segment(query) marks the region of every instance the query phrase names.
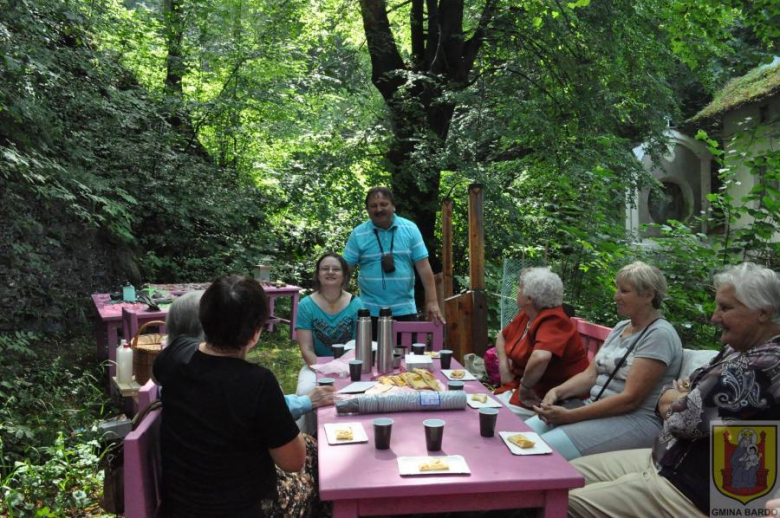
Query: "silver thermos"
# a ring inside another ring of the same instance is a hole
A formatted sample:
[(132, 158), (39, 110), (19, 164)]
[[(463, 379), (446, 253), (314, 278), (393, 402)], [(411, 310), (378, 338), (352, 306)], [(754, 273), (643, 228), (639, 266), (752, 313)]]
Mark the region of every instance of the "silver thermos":
[(355, 350), (355, 359), (363, 361), (362, 370), (363, 373), (370, 373), (372, 365), (372, 324), (369, 309), (359, 309), (358, 314)]
[(393, 333), (393, 323), (391, 309), (386, 307), (380, 309), (378, 324), (378, 331), (377, 336), (378, 340), (377, 361), (377, 374), (383, 374), (393, 371), (393, 352), (394, 348)]

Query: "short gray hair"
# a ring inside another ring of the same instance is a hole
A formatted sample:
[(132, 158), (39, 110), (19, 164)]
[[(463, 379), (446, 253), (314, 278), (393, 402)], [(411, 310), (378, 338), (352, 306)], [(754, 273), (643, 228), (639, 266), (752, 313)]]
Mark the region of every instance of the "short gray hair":
[(641, 261), (636, 261), (623, 267), (616, 275), (616, 283), (628, 282), (634, 287), (639, 295), (643, 295), (650, 291), (654, 291), (654, 296), (652, 300), (652, 306), (656, 309), (660, 308), (662, 302), (666, 296), (668, 288), (666, 279), (661, 271), (657, 267), (649, 265)]
[(753, 311), (764, 309), (771, 311), (771, 319), (774, 324), (780, 324), (780, 275), (769, 268), (749, 262), (739, 264), (726, 267), (722, 272), (715, 275), (714, 280), (714, 285), (717, 290), (723, 287), (729, 286), (733, 287), (735, 296), (740, 302)]
[(533, 299), (535, 308), (539, 310), (546, 308), (561, 306), (563, 301), (564, 289), (562, 281), (559, 276), (546, 267), (534, 267), (521, 270), (519, 283), (522, 287), (524, 295)]
[(202, 290), (188, 292), (174, 300), (169, 309), (166, 321), (166, 331), (168, 336), (167, 343), (170, 343), (177, 338), (181, 336), (186, 336), (201, 341), (205, 338), (199, 317), (199, 310), (200, 300), (204, 293)]

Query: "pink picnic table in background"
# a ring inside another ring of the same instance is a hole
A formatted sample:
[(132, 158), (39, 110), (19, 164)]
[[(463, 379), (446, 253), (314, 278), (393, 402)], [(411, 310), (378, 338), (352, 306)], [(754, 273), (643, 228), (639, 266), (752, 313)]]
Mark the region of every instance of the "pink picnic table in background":
[[(129, 340), (136, 334), (139, 326), (151, 320), (165, 320), (167, 313), (167, 307), (157, 311), (148, 311), (146, 304), (130, 303), (113, 303), (108, 293), (98, 293), (91, 296), (98, 314), (95, 327), (98, 361), (109, 360), (109, 385), (111, 377), (115, 375), (115, 363), (116, 347), (119, 343), (119, 330), (123, 329), (123, 337)], [(266, 329), (271, 332), (276, 324), (283, 323), (290, 326), (290, 339), (295, 340), (295, 325), (297, 318), (297, 310), (301, 288), (293, 285), (286, 285), (279, 287), (272, 285), (264, 285), (264, 289), (269, 298), (270, 314)], [(184, 284), (150, 285), (154, 288), (168, 291), (173, 295), (180, 295), (190, 290), (205, 289), (210, 283)], [(285, 319), (275, 315), (275, 300), (280, 297), (291, 297), (291, 306), (290, 319)], [(126, 317), (123, 323), (123, 311)]]
[[(464, 410), (415, 412), (384, 414), (337, 416), (335, 406), (318, 408), (318, 447), (320, 494), (321, 500), (333, 502), (334, 518), (349, 518), (368, 515), (386, 515), (526, 508), (540, 508), (540, 515), (550, 518), (567, 516), (568, 490), (584, 486), (584, 479), (557, 451), (547, 455), (513, 456), (498, 435), (499, 431), (531, 431), (522, 421), (506, 408), (500, 408), (495, 438), (480, 437), (478, 410), (468, 407)], [(401, 476), (398, 469), (397, 457), (460, 455), (465, 459), (472, 474)], [(325, 423), (360, 422), (369, 438), (367, 443), (328, 445), (324, 427)], [(442, 452), (428, 452), (425, 444), (423, 420), (437, 417), (445, 421)], [(391, 417), (393, 421), (390, 450), (375, 450), (372, 422), (376, 417)], [(479, 381), (467, 381), (464, 386), (467, 393), (489, 393)], [(438, 360), (434, 360), (434, 374), (446, 387), (446, 378), (440, 371)], [(336, 389), (342, 388), (351, 382), (347, 379), (336, 379)], [(463, 368), (453, 359), (453, 368)], [(371, 379), (366, 373), (363, 380)]]

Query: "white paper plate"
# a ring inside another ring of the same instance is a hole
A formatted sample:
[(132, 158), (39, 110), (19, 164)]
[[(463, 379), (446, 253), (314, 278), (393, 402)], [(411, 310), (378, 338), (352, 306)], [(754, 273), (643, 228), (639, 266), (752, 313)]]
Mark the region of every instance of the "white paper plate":
[(453, 370), (447, 369), (442, 369), (442, 373), (450, 380), (465, 381), (473, 381), (477, 379), (471, 373), (464, 369), (458, 369), (463, 371), (466, 374), (461, 378), (456, 378), (452, 376)]
[(362, 393), (375, 386), (378, 383), (374, 381), (361, 381), (359, 382), (354, 382), (347, 386), (337, 391), (337, 393), (342, 394), (347, 394)]
[[(552, 449), (543, 441), (542, 441), (537, 433), (529, 432), (514, 432), (500, 431), (499, 435), (510, 450), (513, 455), (529, 455), (552, 454)], [(522, 434), (528, 439), (536, 443), (533, 448), (521, 448), (510, 442), (509, 442), (507, 438), (518, 433)]]
[[(344, 423), (328, 423), (324, 424), (326, 434), (328, 443), (332, 445), (368, 442), (368, 437), (361, 423), (353, 422), (348, 422)], [(350, 427), (353, 433), (353, 440), (336, 440), (337, 431)]]
[[(471, 474), (470, 470), (463, 456), (457, 455), (433, 457), (424, 456), (416, 457), (398, 457), (397, 459), (400, 475), (438, 475), (461, 474)], [(419, 466), (432, 458), (440, 458), (447, 461), (449, 465), (449, 470), (431, 471), (421, 471)]]
[[(345, 350), (346, 351), (351, 350), (355, 348), (355, 340), (351, 340), (345, 343), (344, 351)], [(377, 341), (373, 341), (372, 344), (372, 349), (373, 351), (377, 351), (378, 345)]]
[(472, 394), (469, 394), (467, 400), (467, 404), (472, 408), (478, 409), (483, 408), (501, 408), (503, 405), (499, 402), (489, 396), (487, 397), (487, 401), (484, 403), (478, 401), (472, 400)]

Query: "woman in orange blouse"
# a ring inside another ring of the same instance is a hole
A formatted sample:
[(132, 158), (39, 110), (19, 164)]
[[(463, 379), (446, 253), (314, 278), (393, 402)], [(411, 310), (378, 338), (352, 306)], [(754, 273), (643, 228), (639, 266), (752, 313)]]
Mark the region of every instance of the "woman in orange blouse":
[(588, 368), (587, 354), (581, 343), (580, 336), (574, 324), (562, 309), (563, 285), (561, 278), (547, 268), (529, 268), (521, 272), (518, 289), (517, 302), (520, 312), (506, 328), (497, 336), (496, 345), (502, 386), (495, 391), (499, 399), (518, 416), (525, 418), (535, 415), (532, 406), (540, 403), (547, 391)]

